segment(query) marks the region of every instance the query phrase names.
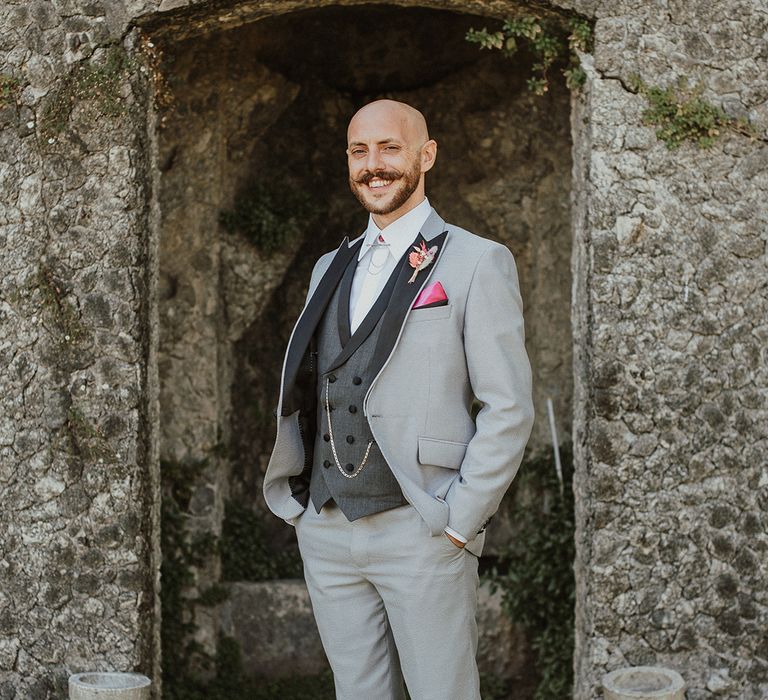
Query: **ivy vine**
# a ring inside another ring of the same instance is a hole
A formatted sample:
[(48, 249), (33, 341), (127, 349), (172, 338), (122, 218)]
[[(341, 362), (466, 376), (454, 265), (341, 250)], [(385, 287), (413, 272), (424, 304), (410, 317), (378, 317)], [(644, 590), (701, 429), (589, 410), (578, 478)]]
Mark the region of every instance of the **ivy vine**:
[[(471, 28), (464, 38), (485, 48), (501, 50), (506, 57), (512, 57), (523, 45), (534, 56), (533, 75), (527, 79), (527, 88), (535, 94), (542, 95), (548, 91), (549, 83), (548, 69), (557, 61), (567, 61), (568, 66), (562, 70), (568, 89), (577, 90), (585, 81), (586, 75), (581, 65), (579, 53), (592, 53), (594, 42), (592, 27), (585, 19), (571, 18), (565, 23), (560, 19), (540, 17), (528, 14), (505, 20), (500, 30), (490, 31), (485, 27), (479, 30)], [(629, 89), (644, 96), (649, 105), (642, 114), (642, 124), (657, 127), (655, 134), (671, 151), (686, 141), (692, 141), (702, 148), (711, 147), (718, 136), (728, 131), (755, 139), (760, 138), (758, 131), (745, 119), (730, 116), (721, 108), (702, 99), (703, 85), (689, 86), (687, 76), (681, 76), (675, 85), (664, 87), (646, 84), (636, 73), (629, 78)]]
[(513, 57), (522, 46), (528, 49), (536, 59), (532, 67), (534, 75), (526, 80), (528, 89), (535, 94), (542, 95), (549, 90), (549, 80), (548, 71), (558, 59), (567, 61), (568, 65), (562, 71), (569, 89), (576, 89), (585, 82), (586, 76), (576, 50), (588, 53), (592, 53), (593, 35), (591, 25), (585, 20), (578, 18), (569, 18), (567, 22), (554, 18), (544, 18), (533, 15), (523, 15), (504, 21), (501, 30), (488, 32), (486, 26), (479, 30), (470, 28), (465, 37), (467, 41), (479, 44), (481, 49), (500, 49), (506, 57)]

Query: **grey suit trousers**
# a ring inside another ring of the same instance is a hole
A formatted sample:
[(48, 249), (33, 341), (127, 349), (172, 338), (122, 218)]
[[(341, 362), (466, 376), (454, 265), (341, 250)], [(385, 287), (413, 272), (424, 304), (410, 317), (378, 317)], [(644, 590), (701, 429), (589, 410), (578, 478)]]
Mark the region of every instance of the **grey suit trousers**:
[(348, 521), (337, 506), (324, 507), (319, 514), (311, 506), (296, 520), (296, 533), (304, 565), (304, 572), (318, 629), (334, 675), (337, 700), (404, 700), (403, 679), (413, 700), (480, 700), (478, 672), (476, 662), (477, 640), (476, 610), (479, 580), (477, 556), (456, 546), (443, 534), (433, 536), (423, 518), (410, 504)]

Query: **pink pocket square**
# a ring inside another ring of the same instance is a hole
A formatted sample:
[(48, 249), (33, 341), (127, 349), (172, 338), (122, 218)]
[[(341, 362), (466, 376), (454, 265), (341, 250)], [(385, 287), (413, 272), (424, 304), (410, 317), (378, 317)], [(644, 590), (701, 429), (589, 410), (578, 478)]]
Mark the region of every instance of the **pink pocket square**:
[(414, 309), (437, 305), (441, 305), (440, 302), (447, 303), (448, 299), (447, 295), (442, 285), (439, 281), (434, 281), (424, 288), (417, 297), (412, 307)]

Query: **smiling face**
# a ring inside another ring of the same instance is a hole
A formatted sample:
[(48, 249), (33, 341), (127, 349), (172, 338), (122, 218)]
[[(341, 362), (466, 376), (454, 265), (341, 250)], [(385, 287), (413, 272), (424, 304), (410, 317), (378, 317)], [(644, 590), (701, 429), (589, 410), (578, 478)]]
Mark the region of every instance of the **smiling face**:
[(382, 229), (424, 200), (424, 173), (433, 166), (436, 153), (436, 141), (429, 140), (423, 116), (409, 105), (391, 100), (379, 100), (362, 107), (349, 122), (347, 147), (350, 189), (365, 209), (373, 214), (374, 222)]

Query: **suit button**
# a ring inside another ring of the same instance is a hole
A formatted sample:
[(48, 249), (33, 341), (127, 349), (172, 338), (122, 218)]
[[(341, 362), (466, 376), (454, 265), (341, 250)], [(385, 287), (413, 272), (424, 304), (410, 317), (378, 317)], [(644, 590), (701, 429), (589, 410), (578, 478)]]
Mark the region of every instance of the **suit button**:
[(331, 462), (328, 460), (324, 460), (323, 465), (325, 468), (329, 468), (331, 466)]
[(358, 408), (354, 405), (350, 405), (349, 408), (350, 413), (356, 413), (357, 409)]
[(330, 435), (327, 433), (323, 435), (323, 439), (327, 442), (330, 441)]
[(358, 385), (362, 383), (362, 379), (358, 376), (354, 376), (352, 382), (353, 380), (353, 384)]
[(329, 374), (328, 381), (331, 383), (335, 382), (337, 378), (336, 377), (334, 374), (331, 374), (330, 376)]
[(347, 435), (346, 438), (347, 443), (352, 444), (354, 441), (354, 436), (350, 435)]
[(351, 463), (349, 463), (345, 465), (345, 470), (350, 473), (354, 471), (354, 465)]

